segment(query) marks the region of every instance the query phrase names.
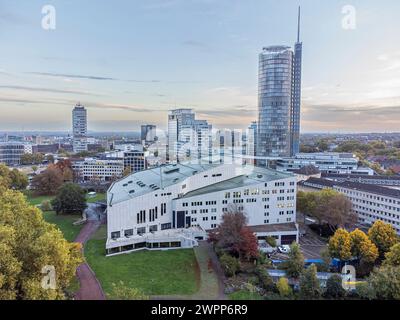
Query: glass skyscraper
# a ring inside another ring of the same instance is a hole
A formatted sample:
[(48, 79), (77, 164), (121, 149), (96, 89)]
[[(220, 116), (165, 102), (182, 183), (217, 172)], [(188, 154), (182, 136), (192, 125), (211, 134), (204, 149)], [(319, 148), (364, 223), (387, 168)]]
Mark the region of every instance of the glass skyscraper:
[[(299, 152), (300, 120), (301, 92), (302, 43), (299, 42), (299, 35), (294, 51), (289, 46), (272, 46), (264, 48), (262, 53), (259, 56), (259, 92), (257, 154), (258, 157), (274, 157), (291, 156)], [(265, 161), (259, 160), (259, 165), (265, 165)], [(300, 25), (300, 11), (299, 13), (299, 27)]]

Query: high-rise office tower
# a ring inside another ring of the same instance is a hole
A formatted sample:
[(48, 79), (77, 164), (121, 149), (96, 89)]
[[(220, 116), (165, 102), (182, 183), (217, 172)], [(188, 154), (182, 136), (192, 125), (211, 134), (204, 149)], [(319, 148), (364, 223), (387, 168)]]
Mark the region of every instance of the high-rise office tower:
[(75, 107), (72, 112), (73, 137), (73, 148), (74, 152), (79, 153), (77, 152), (87, 151), (87, 112), (83, 105), (82, 107), (79, 102)]
[(147, 124), (141, 126), (141, 141), (150, 142), (154, 142), (156, 138), (156, 127), (155, 125), (151, 125)]
[(249, 126), (247, 129), (246, 136), (246, 156), (249, 158), (246, 158), (246, 163), (254, 165), (255, 163), (256, 150), (257, 132), (257, 122), (253, 121)]
[[(258, 118), (257, 156), (262, 157), (272, 157), (291, 156), (298, 153), (299, 147), (300, 123), (301, 85), (302, 44), (300, 41), (300, 10), (299, 8), (298, 37), (294, 52), (289, 46), (272, 46), (264, 48), (259, 57), (259, 95)], [(265, 161), (261, 160), (256, 162), (261, 165), (265, 165)]]
[(178, 162), (186, 160), (200, 160), (205, 161), (211, 157), (211, 134), (212, 126), (205, 120), (195, 120), (195, 114), (192, 109), (177, 109), (175, 110), (171, 110), (168, 117), (168, 158), (169, 162)]

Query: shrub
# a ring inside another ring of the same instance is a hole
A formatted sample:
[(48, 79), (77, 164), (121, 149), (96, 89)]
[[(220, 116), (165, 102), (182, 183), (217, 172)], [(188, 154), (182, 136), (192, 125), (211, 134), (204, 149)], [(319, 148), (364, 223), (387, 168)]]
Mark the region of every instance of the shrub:
[(327, 280), (326, 289), (324, 296), (327, 298), (335, 298), (335, 299), (339, 298), (343, 298), (346, 294), (346, 292), (342, 284), (342, 278), (338, 275), (333, 275)]
[(52, 211), (53, 209), (50, 201), (48, 200), (44, 200), (41, 204), (40, 209), (41, 207), (41, 210), (45, 212)]
[(266, 241), (270, 246), (275, 248), (276, 246), (277, 248), (277, 243), (275, 238), (270, 236), (266, 237), (265, 241), (266, 239)]
[(231, 277), (235, 275), (240, 269), (240, 264), (237, 258), (231, 256), (225, 253), (225, 254), (222, 255), (220, 259), (220, 262), (225, 274), (227, 277)]
[(276, 285), (278, 291), (281, 297), (284, 298), (290, 297), (292, 294), (293, 293), (291, 288), (289, 285), (288, 279), (284, 277), (281, 277), (278, 281)]

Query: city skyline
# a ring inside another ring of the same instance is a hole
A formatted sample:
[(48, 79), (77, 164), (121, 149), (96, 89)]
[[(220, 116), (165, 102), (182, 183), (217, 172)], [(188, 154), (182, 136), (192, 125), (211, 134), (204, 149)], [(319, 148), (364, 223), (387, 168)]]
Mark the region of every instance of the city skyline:
[(0, 38), (4, 47), (3, 58), (0, 64), (0, 106), (3, 115), (0, 120), (0, 131), (35, 130), (69, 130), (71, 110), (78, 100), (88, 109), (89, 131), (137, 131), (142, 123), (153, 123), (162, 129), (166, 129), (168, 111), (176, 108), (190, 108), (214, 126), (244, 129), (257, 118), (257, 56), (262, 47), (279, 44), (292, 45), (297, 26), (294, 22), (298, 5), (302, 5), (302, 40), (305, 44), (303, 68), (302, 132), (379, 132), (397, 131), (400, 120), (399, 105), (400, 45), (394, 42), (399, 25), (395, 14), (400, 8), (399, 2), (387, 0), (384, 5), (368, 1), (351, 1), (357, 13), (357, 26), (355, 30), (342, 29), (344, 1), (317, 3), (309, 1), (256, 1), (250, 6), (243, 1), (217, 1), (208, 0), (186, 1), (172, 0), (138, 2), (119, 1), (120, 6), (104, 3), (68, 1), (52, 1), (57, 13), (57, 26), (55, 31), (46, 31), (40, 28), (42, 1), (32, 1), (23, 4), (10, 1), (2, 1), (0, 21), (1, 29)]

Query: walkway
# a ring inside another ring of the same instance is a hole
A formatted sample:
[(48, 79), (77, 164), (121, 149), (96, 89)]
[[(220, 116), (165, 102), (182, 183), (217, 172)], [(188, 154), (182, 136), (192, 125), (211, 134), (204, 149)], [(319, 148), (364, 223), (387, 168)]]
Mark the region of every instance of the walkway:
[[(75, 295), (75, 300), (106, 300), (105, 296), (100, 284), (90, 266), (86, 263), (82, 263), (77, 269), (76, 275), (80, 283), (80, 287), (79, 291)], [(79, 234), (74, 241), (82, 244), (82, 251), (84, 251), (83, 246), (90, 238), (93, 233), (98, 229), (102, 222), (96, 221), (88, 221), (84, 226)]]

